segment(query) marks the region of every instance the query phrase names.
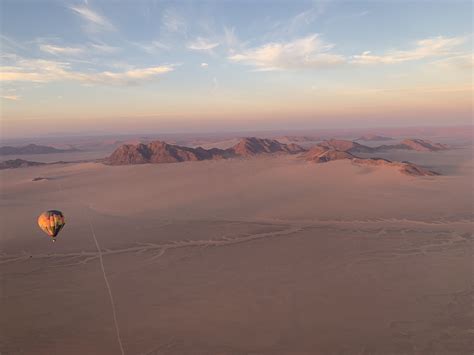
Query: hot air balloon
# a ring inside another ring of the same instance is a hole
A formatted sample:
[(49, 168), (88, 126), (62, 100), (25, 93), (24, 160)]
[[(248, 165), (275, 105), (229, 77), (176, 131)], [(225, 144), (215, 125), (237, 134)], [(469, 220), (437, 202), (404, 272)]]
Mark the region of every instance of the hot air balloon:
[(38, 225), (52, 240), (54, 242), (56, 237), (65, 224), (65, 220), (63, 215), (61, 211), (54, 210), (50, 210), (42, 213), (38, 218)]

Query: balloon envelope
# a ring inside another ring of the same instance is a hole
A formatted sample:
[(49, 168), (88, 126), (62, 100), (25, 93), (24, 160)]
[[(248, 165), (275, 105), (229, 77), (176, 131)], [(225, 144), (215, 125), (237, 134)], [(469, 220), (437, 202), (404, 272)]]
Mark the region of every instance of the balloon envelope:
[(54, 210), (50, 210), (42, 213), (38, 218), (38, 224), (41, 229), (49, 236), (54, 239), (58, 234), (65, 224), (65, 220), (63, 215), (61, 211)]

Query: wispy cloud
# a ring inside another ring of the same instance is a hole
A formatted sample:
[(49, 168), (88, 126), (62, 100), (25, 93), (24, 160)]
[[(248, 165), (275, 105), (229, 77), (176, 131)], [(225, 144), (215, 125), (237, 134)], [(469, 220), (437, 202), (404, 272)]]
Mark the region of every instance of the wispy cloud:
[(325, 12), (328, 1), (326, 0), (319, 1), (314, 1), (312, 5), (309, 8), (294, 15), (286, 17), (285, 20), (279, 21), (271, 20), (271, 27), (268, 33), (263, 36), (263, 40), (271, 40), (277, 38), (284, 38), (298, 36), (312, 24)]
[(16, 62), (9, 66), (4, 66), (0, 67), (0, 81), (7, 82), (34, 82), (43, 83), (55, 81), (77, 81), (86, 84), (119, 85), (131, 85), (138, 84), (155, 79), (161, 75), (175, 70), (173, 65), (168, 65), (140, 68), (136, 68), (120, 71), (109, 71), (91, 72), (77, 71), (72, 69), (70, 64), (65, 62), (43, 60), (41, 59), (29, 59), (17, 58)]
[(106, 55), (114, 54), (121, 50), (120, 48), (108, 45), (104, 43), (89, 43), (79, 46), (72, 47), (70, 46), (65, 46), (57, 44), (45, 43), (40, 42), (39, 47), (41, 51), (55, 56), (61, 58), (68, 58), (75, 57), (75, 59), (86, 56), (90, 57), (91, 54)]
[(92, 75), (81, 73), (79, 79), (89, 83), (112, 85), (129, 85), (138, 84), (145, 81), (156, 79), (159, 75), (170, 72), (174, 70), (173, 66), (168, 66), (163, 66), (140, 68), (134, 69), (122, 72), (113, 72), (105, 71)]
[(40, 50), (47, 53), (55, 55), (78, 55), (83, 53), (84, 52), (83, 48), (77, 47), (64, 47), (55, 45), (47, 44), (41, 44), (40, 46)]
[(281, 31), (291, 35), (297, 33), (299, 30), (312, 23), (322, 14), (322, 8), (318, 6), (314, 6), (302, 12), (301, 12), (290, 18), (280, 30)]
[(145, 52), (150, 53), (154, 53), (158, 51), (165, 50), (169, 50), (170, 46), (162, 42), (158, 41), (152, 41), (144, 43), (140, 42), (132, 42), (131, 44), (139, 48)]
[(186, 46), (189, 49), (199, 51), (210, 51), (220, 45), (220, 43), (201, 37), (197, 37), (196, 39), (188, 43)]
[(417, 41), (415, 47), (410, 50), (392, 50), (380, 55), (375, 55), (368, 51), (365, 52), (360, 55), (354, 55), (351, 62), (357, 64), (391, 64), (424, 59), (431, 57), (460, 54), (454, 50), (466, 41), (466, 37), (448, 37), (438, 36)]
[(7, 48), (15, 50), (25, 50), (26, 48), (24, 45), (13, 39), (3, 34), (0, 34), (0, 47), (4, 53), (6, 48)]
[(216, 77), (213, 77), (212, 84), (213, 82), (213, 86), (211, 91), (214, 92), (216, 92), (218, 90), (219, 86), (219, 85), (218, 81)]
[(329, 52), (333, 45), (324, 43), (316, 33), (309, 36), (297, 39), (293, 41), (281, 43), (268, 43), (259, 47), (251, 48), (239, 53), (230, 56), (229, 60), (233, 62), (240, 63), (253, 66), (262, 71), (292, 69), (312, 69), (342, 64), (346, 61), (343, 56)]
[(224, 27), (223, 44), (227, 47), (228, 53), (233, 54), (241, 50), (244, 45), (246, 45), (246, 43), (240, 40), (236, 34), (235, 32), (235, 28)]
[(91, 32), (97, 32), (103, 30), (112, 31), (116, 29), (111, 22), (106, 18), (98, 13), (94, 11), (85, 5), (86, 6), (74, 6), (70, 7), (71, 10), (82, 18), (86, 23), (86, 28), (85, 26), (86, 31)]
[(7, 100), (14, 101), (18, 101), (20, 100), (20, 96), (16, 95), (0, 95), (0, 98)]
[(433, 64), (440, 68), (445, 69), (469, 70), (473, 70), (474, 66), (474, 53), (470, 53), (456, 56), (449, 57), (444, 59), (438, 60), (432, 63)]
[(103, 43), (97, 44), (99, 43), (94, 43), (90, 44), (90, 47), (97, 52), (107, 54), (112, 54), (117, 52), (121, 50), (120, 49), (119, 47), (111, 46)]
[(348, 20), (360, 18), (366, 16), (370, 14), (370, 12), (366, 10), (358, 12), (356, 12), (355, 13), (338, 15), (336, 16), (325, 20), (325, 23), (328, 24), (341, 21), (346, 21)]
[(172, 33), (177, 33), (186, 34), (187, 30), (187, 26), (186, 22), (182, 16), (178, 14), (176, 10), (170, 8), (165, 10), (162, 16), (162, 25), (165, 30)]

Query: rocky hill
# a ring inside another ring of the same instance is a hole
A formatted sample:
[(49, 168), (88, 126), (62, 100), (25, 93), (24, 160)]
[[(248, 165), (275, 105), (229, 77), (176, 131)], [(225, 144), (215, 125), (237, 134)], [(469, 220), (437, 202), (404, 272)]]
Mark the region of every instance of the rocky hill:
[(226, 151), (215, 148), (207, 150), (203, 148), (192, 148), (168, 144), (161, 141), (155, 141), (148, 144), (141, 143), (136, 145), (128, 144), (123, 145), (116, 149), (105, 162), (111, 165), (144, 164), (145, 163), (168, 163), (188, 161), (196, 161), (214, 159), (221, 159), (227, 157), (228, 153)]

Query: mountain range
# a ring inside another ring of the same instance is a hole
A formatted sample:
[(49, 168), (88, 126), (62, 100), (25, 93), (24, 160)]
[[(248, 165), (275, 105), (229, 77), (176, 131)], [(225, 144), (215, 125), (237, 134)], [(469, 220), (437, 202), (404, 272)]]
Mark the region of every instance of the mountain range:
[[(146, 144), (125, 144), (115, 150), (104, 162), (110, 165), (124, 165), (154, 163), (167, 163), (189, 161), (216, 160), (237, 157), (250, 157), (265, 154), (294, 154), (303, 153), (305, 160), (319, 163), (323, 163), (338, 160), (347, 159), (358, 165), (395, 167), (401, 172), (408, 175), (424, 176), (437, 175), (437, 173), (428, 170), (409, 162), (396, 162), (379, 158), (361, 158), (353, 154), (354, 152), (373, 153), (379, 151), (379, 147), (372, 148), (352, 141), (331, 139), (321, 142), (309, 150), (303, 148), (295, 144), (285, 144), (272, 139), (265, 139), (253, 137), (243, 138), (235, 145), (227, 149), (220, 149), (216, 148), (206, 149), (199, 147), (193, 148), (170, 144), (160, 141), (156, 141)], [(439, 148), (427, 141), (419, 140), (407, 140), (399, 145), (394, 145), (395, 149), (407, 149), (418, 150), (420, 145), (426, 150), (430, 147)], [(399, 148), (400, 145), (407, 148)]]
[[(152, 163), (157, 164), (191, 161), (216, 160), (240, 157), (247, 158), (259, 155), (286, 154), (300, 154), (307, 161), (318, 163), (324, 163), (336, 160), (349, 160), (358, 165), (373, 166), (387, 166), (396, 168), (401, 172), (408, 175), (427, 176), (438, 174), (409, 162), (400, 162), (379, 158), (362, 158), (354, 154), (359, 153), (372, 153), (381, 152), (393, 149), (405, 149), (419, 151), (436, 151), (448, 149), (446, 145), (419, 139), (407, 139), (397, 145), (384, 145), (376, 147), (369, 147), (353, 141), (333, 139), (323, 141), (308, 150), (294, 143), (286, 144), (274, 139), (249, 137), (240, 139), (233, 147), (225, 149), (214, 148), (208, 149), (200, 147), (194, 148), (172, 144), (161, 141), (153, 141), (148, 143), (124, 144), (119, 147), (108, 157), (100, 161), (109, 165), (128, 165)], [(46, 164), (19, 159), (5, 161), (0, 163), (0, 169), (19, 168)], [(38, 146), (32, 144), (23, 148), (29, 147), (29, 155), (33, 151), (64, 151), (52, 147)], [(44, 150), (39, 148), (49, 148)], [(50, 163), (56, 164), (61, 162)]]
[(304, 152), (304, 149), (295, 144), (284, 144), (272, 139), (264, 139), (253, 137), (248, 138), (243, 138), (236, 144), (230, 148), (226, 149), (221, 149), (215, 148), (209, 149), (205, 149), (201, 147), (193, 148), (170, 144), (160, 141), (156, 141), (146, 144), (141, 143), (136, 145), (129, 144), (123, 145), (118, 148), (106, 159), (106, 163), (113, 165), (142, 164), (147, 163), (165, 163), (189, 161), (214, 160), (236, 157), (249, 157), (261, 154), (294, 154)]

